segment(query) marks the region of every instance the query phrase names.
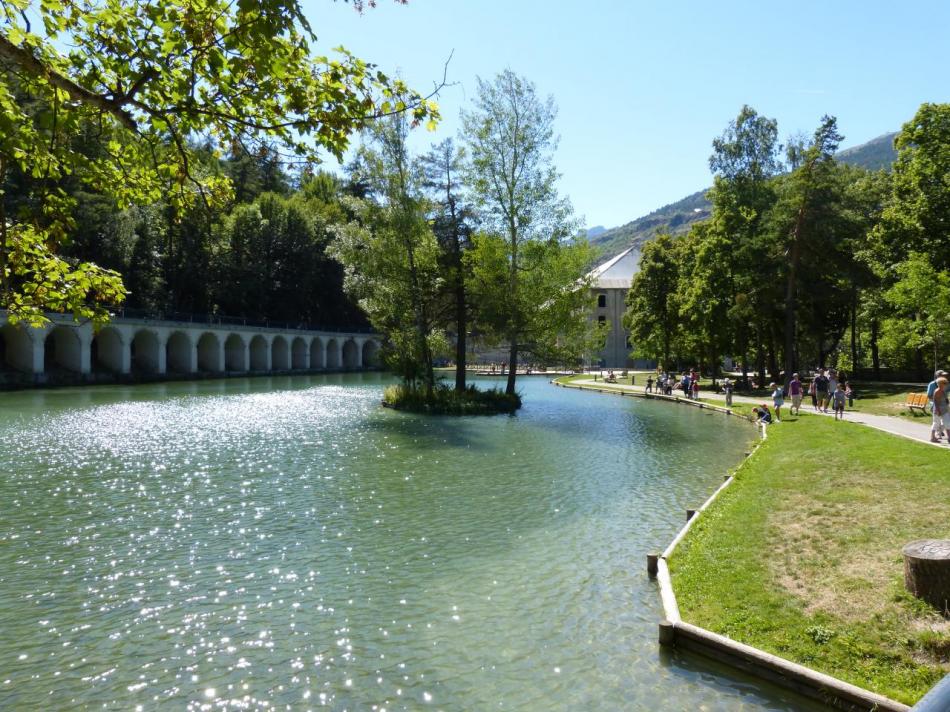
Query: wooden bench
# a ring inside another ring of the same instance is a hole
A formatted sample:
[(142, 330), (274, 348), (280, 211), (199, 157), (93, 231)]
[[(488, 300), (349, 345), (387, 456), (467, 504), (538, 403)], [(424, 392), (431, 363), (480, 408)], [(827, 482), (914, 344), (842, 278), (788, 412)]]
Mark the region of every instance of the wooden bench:
[(904, 406), (911, 410), (919, 409), (923, 412), (927, 412), (929, 408), (929, 400), (926, 393), (911, 393), (907, 395)]

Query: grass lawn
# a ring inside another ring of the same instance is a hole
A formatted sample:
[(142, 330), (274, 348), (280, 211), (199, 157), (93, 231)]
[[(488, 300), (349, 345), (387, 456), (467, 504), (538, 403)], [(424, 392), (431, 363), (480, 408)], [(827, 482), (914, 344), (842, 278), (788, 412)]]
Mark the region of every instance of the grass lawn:
[(901, 545), (918, 538), (950, 538), (950, 453), (849, 423), (805, 414), (769, 427), (769, 438), (738, 470), (736, 480), (696, 523), (669, 563), (683, 619), (912, 705), (950, 669), (950, 621), (904, 592)]
[(881, 383), (855, 384), (855, 391), (858, 397), (854, 402), (854, 411), (874, 414), (899, 416), (927, 423), (931, 421), (931, 416), (918, 410), (914, 411), (907, 409), (904, 405), (907, 395), (913, 392), (917, 393), (926, 391), (926, 386), (919, 387)]

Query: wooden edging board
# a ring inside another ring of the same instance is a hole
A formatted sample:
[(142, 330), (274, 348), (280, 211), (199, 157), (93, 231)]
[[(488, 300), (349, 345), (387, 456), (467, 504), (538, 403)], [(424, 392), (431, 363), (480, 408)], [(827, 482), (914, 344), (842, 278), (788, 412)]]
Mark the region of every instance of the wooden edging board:
[[(699, 517), (735, 479), (730, 474), (720, 487), (693, 513), (671, 542), (661, 554), (648, 556), (648, 569), (657, 579), (665, 617), (659, 624), (659, 640), (661, 644), (691, 651), (728, 664), (749, 674), (847, 712), (910, 712), (908, 706), (807, 667), (686, 622), (681, 619), (667, 560)], [(687, 404), (731, 415), (738, 415), (730, 409), (689, 400), (679, 397), (621, 391), (574, 384), (565, 384), (551, 380), (553, 384), (562, 387), (670, 401)], [(767, 437), (767, 426), (761, 425), (762, 441)], [(754, 454), (757, 445), (747, 456)]]

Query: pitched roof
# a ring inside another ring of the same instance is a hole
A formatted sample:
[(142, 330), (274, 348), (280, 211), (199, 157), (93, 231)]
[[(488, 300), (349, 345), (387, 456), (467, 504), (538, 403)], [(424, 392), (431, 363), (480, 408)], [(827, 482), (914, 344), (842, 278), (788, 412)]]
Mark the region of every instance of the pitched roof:
[(602, 289), (619, 288), (628, 289), (631, 285), (633, 277), (639, 270), (640, 252), (636, 246), (629, 248), (597, 267), (589, 273), (592, 287)]

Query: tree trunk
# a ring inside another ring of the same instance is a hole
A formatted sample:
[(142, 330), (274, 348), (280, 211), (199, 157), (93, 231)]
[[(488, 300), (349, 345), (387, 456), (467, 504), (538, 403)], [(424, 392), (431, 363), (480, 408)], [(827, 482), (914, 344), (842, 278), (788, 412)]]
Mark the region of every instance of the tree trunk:
[(950, 540), (919, 540), (906, 545), (902, 551), (904, 558), (905, 586), (909, 592), (933, 606), (942, 613), (950, 612)]
[(512, 335), (510, 344), (508, 370), (506, 389), (506, 394), (511, 395), (515, 395), (516, 374), (518, 362), (518, 346), (516, 336)]
[(792, 243), (790, 249), (788, 274), (786, 287), (785, 308), (785, 329), (784, 333), (785, 355), (785, 388), (796, 368), (794, 358), (795, 352), (796, 318), (797, 274), (800, 258), (801, 233), (804, 221), (808, 197), (807, 191), (805, 197), (796, 217), (796, 222), (792, 234)]
[(873, 319), (871, 323), (871, 342), (872, 364), (874, 375), (874, 379), (879, 382), (880, 379), (880, 363), (878, 341), (878, 335), (879, 325), (877, 319)]
[[(467, 340), (466, 333), (467, 323), (464, 306), (464, 301), (458, 301), (456, 317), (457, 340), (456, 347), (456, 370), (455, 391), (463, 391), (466, 389), (466, 366)], [(461, 297), (457, 296), (457, 299), (464, 300), (464, 296)]]
[(856, 321), (857, 299), (857, 292), (853, 289), (850, 316), (850, 340), (851, 362), (851, 370), (852, 374), (857, 373), (858, 367), (857, 341), (856, 334)]

